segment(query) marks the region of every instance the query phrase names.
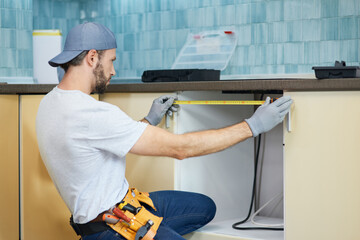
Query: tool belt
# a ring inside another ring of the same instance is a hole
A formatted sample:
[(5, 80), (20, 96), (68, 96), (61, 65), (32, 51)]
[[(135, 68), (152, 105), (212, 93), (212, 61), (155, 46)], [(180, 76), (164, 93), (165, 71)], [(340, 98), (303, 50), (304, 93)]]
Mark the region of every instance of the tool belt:
[(105, 231), (111, 229), (104, 221), (96, 222), (91, 222), (84, 224), (73, 223), (73, 218), (71, 215), (70, 220), (70, 224), (72, 228), (73, 228), (77, 235), (85, 236), (87, 235), (91, 235), (96, 233)]
[(156, 210), (152, 201), (150, 198), (148, 193), (140, 192), (134, 188), (130, 188), (127, 193), (122, 202), (108, 211), (98, 216), (95, 222), (93, 221), (86, 224), (75, 224), (70, 218), (70, 223), (78, 235), (88, 235), (111, 228), (128, 240), (151, 240), (154, 238), (163, 218), (156, 216), (148, 211), (144, 206), (148, 206)]
[[(115, 224), (107, 223), (111, 228), (120, 234), (124, 237), (129, 240), (138, 240), (136, 239), (151, 240), (155, 236), (158, 229), (163, 218), (154, 215), (147, 210), (143, 205), (145, 204), (152, 208), (156, 211), (153, 203), (149, 196), (149, 194), (144, 192), (140, 192), (135, 188), (130, 188), (127, 194), (121, 203), (116, 207), (119, 209), (130, 219), (130, 222), (120, 221)], [(136, 212), (127, 206), (131, 205), (136, 208)], [(116, 209), (113, 209), (113, 210), (116, 216)]]

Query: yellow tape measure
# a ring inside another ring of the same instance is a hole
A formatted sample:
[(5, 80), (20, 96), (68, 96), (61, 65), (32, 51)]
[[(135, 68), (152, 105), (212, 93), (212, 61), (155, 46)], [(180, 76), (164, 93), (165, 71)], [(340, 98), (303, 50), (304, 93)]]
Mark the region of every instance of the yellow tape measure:
[(266, 101), (248, 100), (187, 100), (189, 101), (183, 100), (176, 100), (175, 99), (174, 104), (189, 105), (261, 105)]

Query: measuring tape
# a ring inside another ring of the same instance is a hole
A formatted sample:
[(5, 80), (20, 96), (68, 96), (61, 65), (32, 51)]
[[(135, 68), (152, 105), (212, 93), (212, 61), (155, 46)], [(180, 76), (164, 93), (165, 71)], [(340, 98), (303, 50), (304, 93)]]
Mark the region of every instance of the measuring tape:
[(261, 105), (266, 101), (248, 100), (243, 100), (245, 101), (239, 100), (187, 100), (189, 101), (183, 100), (176, 100), (175, 99), (174, 104), (189, 105)]

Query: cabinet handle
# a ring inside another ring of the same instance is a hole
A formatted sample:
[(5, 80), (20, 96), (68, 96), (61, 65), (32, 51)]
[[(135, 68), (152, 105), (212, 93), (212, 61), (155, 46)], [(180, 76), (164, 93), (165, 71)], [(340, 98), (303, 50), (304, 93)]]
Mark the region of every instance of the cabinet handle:
[(291, 112), (290, 110), (287, 114), (286, 119), (286, 127), (288, 132), (291, 132), (292, 131), (291, 124)]

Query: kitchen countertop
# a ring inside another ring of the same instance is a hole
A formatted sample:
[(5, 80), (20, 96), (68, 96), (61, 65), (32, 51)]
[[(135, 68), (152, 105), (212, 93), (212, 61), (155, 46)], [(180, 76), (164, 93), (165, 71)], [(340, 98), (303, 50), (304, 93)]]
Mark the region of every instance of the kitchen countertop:
[[(148, 83), (128, 83), (110, 84), (106, 92), (163, 92), (186, 91), (228, 91), (251, 92), (271, 92), (292, 91), (343, 91), (360, 90), (360, 78), (325, 79), (305, 79), (286, 78), (282, 79), (255, 79), (233, 80), (209, 81), (187, 82)], [(45, 94), (50, 91), (57, 85), (53, 84), (0, 84), (0, 94)]]

